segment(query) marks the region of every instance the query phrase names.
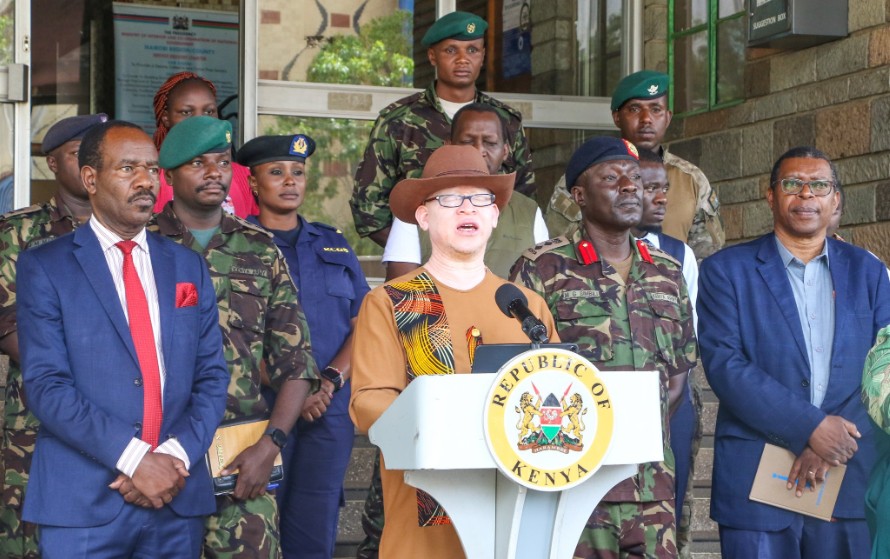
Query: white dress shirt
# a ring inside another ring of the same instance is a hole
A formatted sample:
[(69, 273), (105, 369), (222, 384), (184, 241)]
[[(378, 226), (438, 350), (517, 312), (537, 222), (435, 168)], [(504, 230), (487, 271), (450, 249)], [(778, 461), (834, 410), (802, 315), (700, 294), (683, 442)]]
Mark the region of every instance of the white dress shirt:
[[(146, 231), (142, 229), (132, 240), (137, 244), (131, 254), (146, 297), (155, 342), (160, 378), (160, 389), (163, 396), (166, 373), (164, 364), (157, 288), (153, 274)], [(115, 244), (124, 240), (106, 227), (97, 218), (90, 218), (89, 223), (99, 242), (109, 268), (125, 316), (129, 321), (126, 299), (126, 292), (123, 277), (123, 253)], [(145, 454), (150, 451), (150, 444), (134, 437), (122, 453), (116, 464), (117, 469), (131, 478)], [(174, 437), (159, 445), (154, 451), (171, 455), (183, 461), (187, 470), (191, 467), (188, 457), (181, 445)]]

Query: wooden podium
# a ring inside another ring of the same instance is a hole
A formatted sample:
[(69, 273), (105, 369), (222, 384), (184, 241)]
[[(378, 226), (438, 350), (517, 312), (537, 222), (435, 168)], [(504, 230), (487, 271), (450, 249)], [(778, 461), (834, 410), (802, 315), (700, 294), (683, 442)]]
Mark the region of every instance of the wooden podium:
[(468, 559), (570, 559), (582, 530), (595, 506), (614, 485), (636, 473), (638, 464), (663, 460), (661, 411), (658, 372), (615, 371), (597, 373), (609, 391), (614, 420), (611, 442), (598, 470), (575, 486), (560, 492), (530, 490), (501, 473), (489, 449), (483, 427), (487, 399), (497, 374), (465, 374), (417, 377), (369, 430), (370, 441), (381, 448), (388, 469), (404, 470), (406, 484), (425, 490), (448, 511)]

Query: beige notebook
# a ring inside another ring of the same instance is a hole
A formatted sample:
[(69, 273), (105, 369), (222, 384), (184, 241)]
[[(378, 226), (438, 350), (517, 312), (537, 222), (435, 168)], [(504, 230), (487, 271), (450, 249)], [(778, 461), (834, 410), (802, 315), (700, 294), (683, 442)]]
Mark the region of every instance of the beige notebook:
[(805, 490), (801, 497), (796, 497), (796, 489), (788, 490), (786, 486), (789, 473), (796, 456), (788, 450), (766, 443), (749, 498), (754, 501), (766, 504), (824, 520), (830, 522), (846, 469), (844, 465), (831, 468), (827, 474), (824, 482), (816, 487), (815, 491)]
[[(257, 420), (221, 426), (217, 429), (211, 447), (206, 455), (206, 459), (214, 487), (214, 491), (217, 495), (230, 493), (234, 490), (238, 473), (221, 477), (219, 472), (244, 450), (257, 442), (262, 436), (268, 424), (268, 420)], [(283, 476), (282, 458), (280, 452), (275, 459), (269, 489), (273, 489)]]

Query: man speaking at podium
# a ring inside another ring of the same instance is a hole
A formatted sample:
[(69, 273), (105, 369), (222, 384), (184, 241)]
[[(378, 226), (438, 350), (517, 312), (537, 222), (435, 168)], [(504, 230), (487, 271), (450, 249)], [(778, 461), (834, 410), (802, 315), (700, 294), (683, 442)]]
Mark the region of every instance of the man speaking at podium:
[(664, 558), (676, 556), (674, 501), (674, 463), (667, 426), (668, 409), (674, 409), (685, 389), (686, 375), (696, 364), (697, 354), (690, 302), (679, 262), (666, 253), (632, 237), (630, 231), (642, 218), (642, 183), (637, 149), (625, 140), (609, 137), (595, 137), (581, 146), (570, 159), (565, 176), (572, 195), (581, 210), (582, 221), (563, 236), (525, 252), (511, 272), (511, 278), (541, 294), (552, 308), (562, 341), (579, 345), (579, 352), (601, 370), (659, 370), (662, 384), (662, 423), (664, 431), (664, 462), (640, 464), (638, 473), (613, 487), (597, 506), (586, 525), (574, 555), (576, 559), (605, 558), (631, 556)]
[[(528, 342), (518, 321), (503, 315), (496, 302), (495, 291), (507, 282), (486, 269), (483, 260), (486, 244), (513, 190), (514, 174), (490, 175), (481, 153), (473, 147), (448, 145), (438, 148), (428, 160), (421, 178), (401, 180), (394, 188), (389, 201), (393, 214), (404, 222), (416, 224), (429, 233), (432, 249), (430, 259), (420, 268), (376, 288), (367, 295), (361, 309), (354, 334), (353, 373), (353, 392), (350, 404), (351, 417), (361, 431), (367, 431), (413, 379), (420, 375), (470, 373), (474, 352), (480, 344)], [(379, 555), (388, 559), (399, 558), (451, 559), (465, 555), (447, 512), (431, 496), (404, 483), (401, 470), (387, 470), (384, 454), (381, 467), (386, 518)], [(531, 312), (543, 320), (552, 341), (558, 341), (552, 317), (541, 297), (523, 288)], [(455, 402), (455, 413), (460, 413), (460, 402)]]

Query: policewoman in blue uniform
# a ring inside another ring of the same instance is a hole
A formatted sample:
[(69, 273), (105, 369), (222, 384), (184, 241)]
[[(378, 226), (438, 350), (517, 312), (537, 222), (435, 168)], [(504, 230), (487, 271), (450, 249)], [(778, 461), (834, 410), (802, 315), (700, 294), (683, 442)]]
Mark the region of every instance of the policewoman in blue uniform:
[(362, 300), (369, 289), (355, 253), (338, 229), (322, 223), (311, 223), (298, 214), (306, 194), (306, 160), (315, 150), (315, 142), (308, 136), (299, 134), (294, 136), (262, 136), (248, 142), (238, 151), (237, 162), (250, 168), (249, 184), (259, 206), (259, 215), (247, 218), (270, 231), (286, 260), (311, 331), (313, 355), (322, 371), (322, 389), (308, 398), (299, 421), (283, 450), (286, 477), (277, 491), (280, 513), (281, 545), (285, 559), (331, 558), (334, 554), (339, 508), (343, 503), (343, 482), (354, 438), (354, 427), (348, 415), (351, 335)]

